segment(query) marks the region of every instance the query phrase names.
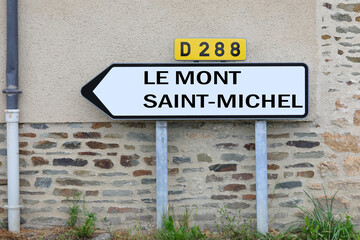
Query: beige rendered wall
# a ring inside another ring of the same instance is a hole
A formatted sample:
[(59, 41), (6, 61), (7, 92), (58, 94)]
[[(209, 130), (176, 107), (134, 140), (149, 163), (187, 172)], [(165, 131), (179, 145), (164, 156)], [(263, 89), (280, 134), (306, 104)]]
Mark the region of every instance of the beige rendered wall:
[[(316, 81), (317, 59), (315, 0), (299, 0), (257, 0), (203, 1), (133, 0), (129, 1), (121, 0), (63, 0), (59, 1), (33, 0), (30, 1), (19, 1), (19, 52), (20, 89), (24, 91), (20, 96), (21, 122), (77, 122), (112, 121), (80, 95), (81, 87), (112, 63), (128, 63), (157, 62), (166, 63), (175, 62), (173, 58), (173, 42), (175, 38), (188, 37), (238, 37), (247, 39), (247, 62), (305, 62), (311, 67), (310, 80), (313, 87)], [(1, 84), (5, 89), (6, 29), (6, 0), (0, 0), (0, 68)], [(5, 109), (5, 95), (0, 97), (0, 109)], [(316, 93), (312, 86), (312, 94)], [(3, 122), (3, 117), (0, 113), (0, 118)]]

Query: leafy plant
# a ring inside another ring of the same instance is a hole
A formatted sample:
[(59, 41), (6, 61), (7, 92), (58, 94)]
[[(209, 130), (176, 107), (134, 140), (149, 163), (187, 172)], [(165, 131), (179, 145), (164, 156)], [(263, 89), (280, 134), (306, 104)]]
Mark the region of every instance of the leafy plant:
[[(78, 216), (80, 211), (80, 207), (78, 201), (79, 203), (80, 197), (80, 193), (78, 193), (74, 196), (73, 197), (73, 201), (71, 201), (71, 205), (69, 207), (69, 213), (70, 217), (66, 222), (69, 227), (75, 227), (78, 221)], [(69, 197), (67, 197), (67, 201), (69, 201)]]
[(246, 220), (242, 220), (241, 214), (241, 210), (238, 211), (236, 215), (231, 216), (226, 206), (224, 207), (217, 210), (217, 211), (220, 216), (219, 217), (219, 223), (215, 218), (215, 222), (218, 234), (220, 235), (222, 239), (242, 240), (249, 239), (255, 239), (255, 232), (252, 226), (252, 220), (250, 220), (249, 224)]
[(178, 224), (181, 226), (176, 226), (174, 219), (175, 214), (167, 216), (165, 214), (163, 217), (163, 229), (159, 230), (157, 235), (157, 239), (164, 240), (196, 240), (205, 239), (205, 234), (203, 234), (198, 226), (196, 226), (196, 221), (193, 227), (189, 227), (191, 212), (187, 206), (185, 210), (185, 212), (183, 216), (183, 220), (181, 224)]
[(340, 216), (336, 216), (333, 211), (333, 206), (336, 194), (329, 199), (323, 186), (325, 198), (325, 203), (323, 207), (320, 201), (311, 196), (305, 191), (305, 193), (310, 200), (313, 206), (313, 211), (308, 211), (303, 208), (297, 207), (305, 214), (304, 221), (305, 224), (302, 228), (300, 235), (302, 239), (313, 240), (320, 240), (325, 239), (330, 240), (347, 239), (351, 240), (356, 239), (360, 239), (360, 235), (354, 231), (354, 226), (351, 220), (350, 216), (346, 215), (345, 220)]
[(85, 197), (83, 194), (82, 203), (82, 207), (80, 211), (80, 207), (79, 204), (80, 198), (80, 194), (76, 194), (73, 198), (72, 204), (70, 205), (69, 209), (69, 213), (70, 217), (67, 221), (67, 225), (73, 228), (67, 232), (64, 237), (68, 237), (72, 238), (74, 234), (79, 238), (87, 238), (91, 236), (97, 229), (95, 226), (95, 223), (97, 220), (94, 214), (95, 213), (90, 212), (86, 209), (85, 202)]

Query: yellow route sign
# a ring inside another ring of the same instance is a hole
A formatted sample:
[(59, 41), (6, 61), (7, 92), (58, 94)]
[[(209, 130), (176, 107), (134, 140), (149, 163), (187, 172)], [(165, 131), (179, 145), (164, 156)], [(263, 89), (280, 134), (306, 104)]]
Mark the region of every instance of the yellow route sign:
[(174, 54), (175, 60), (187, 60), (191, 61), (206, 60), (210, 60), (221, 61), (228, 60), (233, 61), (246, 59), (246, 40), (238, 38), (176, 38), (174, 44)]

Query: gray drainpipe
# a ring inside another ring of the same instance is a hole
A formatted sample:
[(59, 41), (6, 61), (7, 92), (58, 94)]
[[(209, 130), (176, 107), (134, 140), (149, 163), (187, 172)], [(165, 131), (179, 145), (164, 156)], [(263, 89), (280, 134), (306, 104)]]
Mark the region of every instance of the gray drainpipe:
[(18, 0), (7, 0), (7, 52), (6, 75), (6, 87), (3, 91), (6, 95), (6, 99), (7, 103), (5, 112), (5, 116), (7, 131), (7, 169), (8, 203), (9, 204), (4, 207), (8, 209), (8, 227), (11, 232), (20, 232), (20, 211), (19, 180), (19, 134), (18, 127), (19, 119), (18, 98), (18, 94), (22, 92), (18, 88)]

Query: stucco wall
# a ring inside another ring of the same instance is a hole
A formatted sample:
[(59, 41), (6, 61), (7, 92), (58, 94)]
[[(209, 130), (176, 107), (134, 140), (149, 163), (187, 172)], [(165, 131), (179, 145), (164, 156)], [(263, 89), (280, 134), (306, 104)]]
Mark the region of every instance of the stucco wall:
[[(175, 38), (188, 37), (238, 37), (247, 39), (247, 62), (306, 62), (310, 67), (310, 83), (315, 87), (317, 64), (316, 23), (316, 1), (281, 0), (273, 1), (264, 0), (256, 1), (241, 0), (221, 1), (185, 1), (149, 0), (137, 1), (63, 0), (59, 1), (34, 0), (19, 2), (19, 39), (20, 87), (23, 92), (20, 97), (21, 122), (78, 122), (109, 121), (111, 120), (79, 95), (81, 87), (112, 63), (174, 62), (173, 42)], [(0, 0), (0, 68), (1, 84), (5, 89), (5, 58), (6, 0)], [(5, 97), (1, 96), (0, 109), (4, 109)], [(312, 95), (316, 94), (313, 86)], [(4, 118), (0, 113), (0, 119)]]

